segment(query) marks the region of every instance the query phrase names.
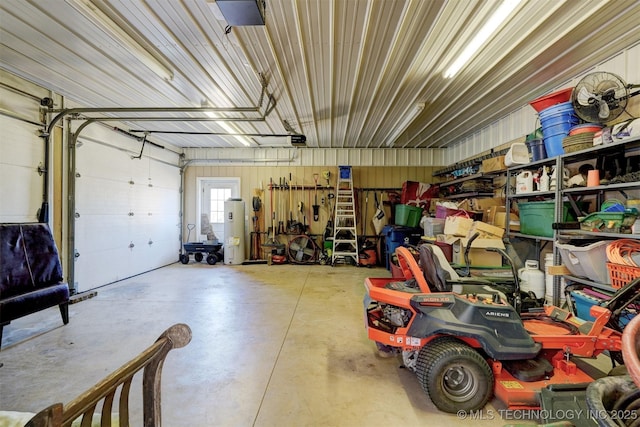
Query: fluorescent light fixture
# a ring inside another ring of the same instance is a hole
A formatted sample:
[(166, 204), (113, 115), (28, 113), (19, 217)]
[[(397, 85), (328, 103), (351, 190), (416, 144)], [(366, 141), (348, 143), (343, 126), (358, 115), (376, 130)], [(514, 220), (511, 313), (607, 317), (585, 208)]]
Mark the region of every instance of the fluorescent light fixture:
[(244, 136), (240, 135), (236, 135), (238, 131), (235, 129), (230, 125), (224, 122), (218, 122), (219, 125), (228, 132), (230, 133), (230, 136), (232, 136), (237, 140), (244, 146), (249, 147), (252, 145), (248, 138)]
[(393, 146), (395, 141), (408, 127), (419, 114), (424, 110), (425, 104), (423, 103), (418, 103), (406, 114), (402, 120), (396, 127), (392, 134), (387, 138), (386, 145), (389, 147)]
[[(241, 135), (237, 135), (238, 130), (233, 127), (229, 124), (223, 121), (219, 121), (218, 123), (225, 131), (229, 132), (229, 136), (233, 137), (240, 142), (243, 146), (248, 147), (252, 146), (250, 140), (246, 137)], [(205, 113), (208, 117), (215, 118), (221, 118), (213, 112), (207, 111)], [(202, 107), (207, 107), (208, 105), (204, 101)]]
[(173, 80), (174, 75), (172, 70), (167, 67), (109, 17), (99, 9), (89, 0), (66, 0), (67, 3), (97, 26), (102, 29), (133, 54), (147, 67), (160, 77), (167, 81)]
[(503, 2), (475, 36), (449, 68), (444, 73), (444, 78), (453, 78), (458, 72), (471, 58), (487, 40), (500, 26), (510, 14), (523, 0), (504, 0)]

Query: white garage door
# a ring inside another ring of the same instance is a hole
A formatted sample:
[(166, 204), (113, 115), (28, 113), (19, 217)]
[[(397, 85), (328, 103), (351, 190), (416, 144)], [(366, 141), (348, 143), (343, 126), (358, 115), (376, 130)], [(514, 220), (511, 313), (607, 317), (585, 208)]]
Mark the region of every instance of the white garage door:
[(179, 167), (146, 157), (133, 159), (130, 151), (89, 140), (76, 149), (76, 200), (74, 284), (77, 292), (85, 291), (178, 261), (180, 247), (179, 237), (180, 187)]

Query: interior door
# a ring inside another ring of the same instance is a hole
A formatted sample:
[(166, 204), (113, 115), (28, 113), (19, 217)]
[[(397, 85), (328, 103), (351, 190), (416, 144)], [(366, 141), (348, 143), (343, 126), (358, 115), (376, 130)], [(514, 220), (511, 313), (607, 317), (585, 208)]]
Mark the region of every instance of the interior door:
[(220, 242), (224, 242), (224, 201), (230, 198), (239, 198), (240, 192), (240, 178), (202, 178), (200, 181), (200, 189), (199, 194), (201, 195), (200, 206), (200, 222), (197, 224), (198, 240), (209, 240), (211, 231)]

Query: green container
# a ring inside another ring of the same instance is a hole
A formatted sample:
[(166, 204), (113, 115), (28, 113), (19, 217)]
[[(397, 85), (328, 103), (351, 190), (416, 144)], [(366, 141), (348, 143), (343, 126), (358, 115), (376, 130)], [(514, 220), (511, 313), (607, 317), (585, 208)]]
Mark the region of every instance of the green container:
[[(544, 237), (553, 237), (553, 230), (552, 225), (555, 221), (555, 201), (543, 201), (541, 202), (534, 202), (518, 203), (518, 207), (520, 214), (520, 232), (523, 234)], [(567, 220), (569, 207), (566, 202), (563, 207), (563, 221)]]
[(423, 212), (422, 208), (401, 204), (397, 204), (395, 210), (395, 221), (396, 225), (411, 227), (418, 227)]
[(631, 233), (631, 228), (635, 222), (637, 217), (637, 212), (628, 210), (624, 212), (597, 212), (590, 214), (581, 220), (581, 229), (588, 231), (594, 231), (616, 233)]

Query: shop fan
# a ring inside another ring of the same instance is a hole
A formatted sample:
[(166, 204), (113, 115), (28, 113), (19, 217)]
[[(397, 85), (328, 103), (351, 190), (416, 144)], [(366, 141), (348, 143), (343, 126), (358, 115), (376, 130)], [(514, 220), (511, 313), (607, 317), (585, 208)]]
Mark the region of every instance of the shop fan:
[(640, 94), (640, 91), (630, 92), (633, 88), (640, 87), (640, 85), (627, 84), (618, 76), (612, 73), (606, 72), (596, 72), (587, 75), (579, 81), (572, 93), (571, 99), (575, 112), (579, 117), (587, 122), (596, 122), (605, 123), (614, 119), (621, 115), (625, 109), (629, 98), (636, 95)]
[(305, 235), (301, 235), (292, 239), (288, 246), (290, 260), (295, 263), (309, 263), (315, 261), (316, 257), (317, 248), (314, 241), (309, 237)]

